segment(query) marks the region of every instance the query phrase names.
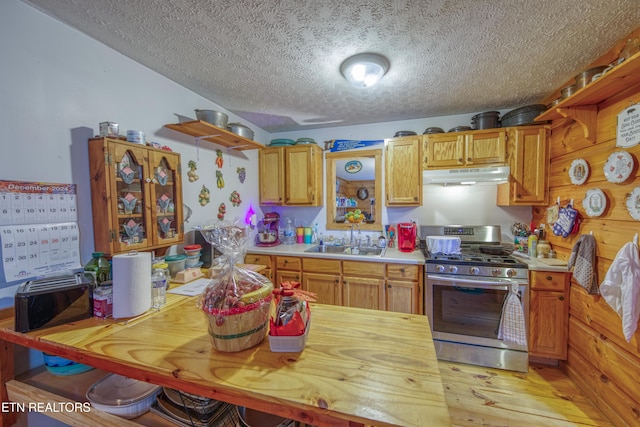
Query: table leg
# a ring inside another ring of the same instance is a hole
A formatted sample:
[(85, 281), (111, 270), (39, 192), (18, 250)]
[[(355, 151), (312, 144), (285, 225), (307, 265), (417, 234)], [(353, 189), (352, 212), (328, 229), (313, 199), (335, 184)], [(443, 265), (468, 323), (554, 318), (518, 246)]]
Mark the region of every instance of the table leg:
[(14, 344), (0, 339), (0, 422), (0, 426), (5, 427), (9, 427), (16, 423), (18, 418), (18, 414), (12, 410), (11, 405), (6, 405), (5, 402), (9, 402), (6, 386), (6, 382), (14, 379)]

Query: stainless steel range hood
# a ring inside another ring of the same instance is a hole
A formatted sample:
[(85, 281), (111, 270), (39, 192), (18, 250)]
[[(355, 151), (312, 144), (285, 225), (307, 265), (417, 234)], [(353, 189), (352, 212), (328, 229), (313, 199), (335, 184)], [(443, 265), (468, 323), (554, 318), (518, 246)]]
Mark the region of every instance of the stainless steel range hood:
[(500, 184), (508, 181), (510, 170), (509, 166), (502, 166), (498, 167), (464, 168), (457, 169), (435, 170), (423, 170), (423, 185), (432, 184), (465, 184), (469, 185), (479, 183), (487, 183)]

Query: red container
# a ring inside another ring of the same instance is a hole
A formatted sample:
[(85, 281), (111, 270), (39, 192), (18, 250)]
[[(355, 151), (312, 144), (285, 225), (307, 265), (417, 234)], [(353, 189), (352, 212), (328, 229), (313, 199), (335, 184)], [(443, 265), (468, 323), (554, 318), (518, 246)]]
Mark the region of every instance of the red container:
[(417, 227), (415, 223), (398, 223), (398, 249), (402, 252), (412, 252), (415, 248), (415, 244), (417, 232)]

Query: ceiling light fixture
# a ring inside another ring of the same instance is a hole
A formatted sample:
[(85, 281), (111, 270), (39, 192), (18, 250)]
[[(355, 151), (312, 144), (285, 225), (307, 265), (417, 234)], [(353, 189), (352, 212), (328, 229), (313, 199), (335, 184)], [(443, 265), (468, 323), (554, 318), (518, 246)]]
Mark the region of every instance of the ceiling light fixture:
[(340, 71), (345, 78), (356, 87), (368, 87), (375, 84), (385, 75), (389, 68), (390, 64), (387, 58), (381, 55), (373, 53), (361, 53), (348, 58), (340, 65)]

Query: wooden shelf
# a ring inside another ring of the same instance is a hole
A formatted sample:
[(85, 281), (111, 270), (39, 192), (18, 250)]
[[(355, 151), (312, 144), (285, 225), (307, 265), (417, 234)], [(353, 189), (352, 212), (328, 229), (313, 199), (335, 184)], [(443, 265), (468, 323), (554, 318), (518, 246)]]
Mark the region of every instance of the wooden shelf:
[(165, 127), (173, 130), (227, 147), (239, 150), (250, 150), (264, 148), (264, 146), (252, 140), (240, 136), (222, 128), (213, 125), (207, 122), (198, 120), (174, 124), (166, 124)]
[[(535, 120), (540, 121), (554, 120), (568, 116), (574, 118), (572, 112), (577, 111), (584, 115), (584, 108), (579, 107), (589, 107), (594, 106), (608, 98), (613, 94), (620, 92), (636, 84), (640, 83), (640, 53), (637, 53), (627, 60), (614, 67), (603, 76), (595, 81), (580, 89), (576, 93), (561, 101), (555, 106), (538, 116)], [(595, 138), (595, 132), (593, 134)]]

